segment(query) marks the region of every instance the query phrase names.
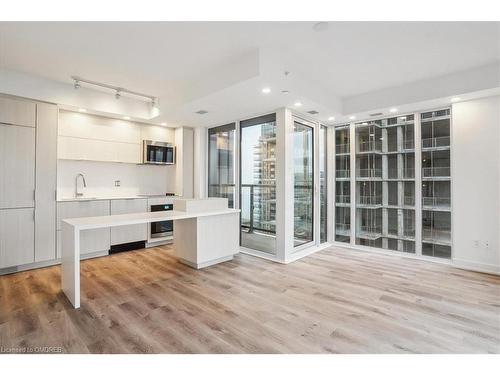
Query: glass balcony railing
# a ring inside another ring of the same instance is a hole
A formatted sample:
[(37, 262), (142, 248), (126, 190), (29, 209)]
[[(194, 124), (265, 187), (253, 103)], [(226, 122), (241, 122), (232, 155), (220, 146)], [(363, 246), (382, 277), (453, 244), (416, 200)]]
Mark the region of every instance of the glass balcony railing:
[(358, 231), (357, 232), (357, 237), (371, 238), (374, 239), (380, 237), (382, 233), (382, 229), (381, 226), (360, 226)]
[(382, 169), (370, 168), (368, 169), (357, 169), (357, 177), (362, 178), (381, 178), (382, 176)]
[(447, 208), (449, 208), (451, 204), (451, 199), (448, 197), (422, 197), (422, 205), (425, 207)]
[(396, 168), (390, 168), (389, 170), (388, 168), (388, 173), (387, 178), (390, 179), (396, 179), (400, 178), (407, 179), (414, 179), (415, 177), (415, 169), (413, 168), (402, 168), (401, 171), (401, 178), (399, 175), (399, 170)]
[(336, 147), (336, 154), (348, 154), (350, 151), (350, 147), (349, 143), (346, 143), (342, 144), (337, 144)]
[(448, 136), (445, 136), (441, 137), (437, 137), (422, 139), (422, 148), (425, 149), (431, 148), (446, 147), (450, 146), (450, 137)]
[(338, 235), (350, 236), (350, 224), (346, 223), (336, 223), (335, 228), (335, 233)]
[(247, 233), (252, 233), (256, 231), (272, 234), (275, 234), (276, 197), (276, 186), (273, 184), (241, 184), (241, 226), (246, 229)]
[(403, 236), (407, 237), (411, 237), (411, 238), (415, 237), (415, 228), (413, 227), (404, 227), (403, 230)]
[(404, 205), (410, 206), (414, 206), (415, 204), (415, 197), (413, 196), (404, 196), (403, 201)]
[(422, 168), (422, 177), (450, 177), (450, 167), (424, 167), (426, 168)]
[(381, 152), (382, 150), (382, 142), (374, 141), (362, 141), (358, 143), (358, 152)]
[(403, 143), (403, 149), (406, 150), (413, 150), (415, 148), (415, 144), (413, 139), (409, 140), (404, 140)]
[(348, 169), (340, 170), (342, 169), (337, 169), (336, 172), (336, 177), (339, 178), (349, 178), (350, 176), (350, 170)]
[(425, 228), (425, 226), (422, 230), (422, 237), (424, 241), (436, 242), (449, 243), (451, 240), (451, 230), (442, 230), (430, 228)]
[(234, 206), (234, 200), (235, 184), (209, 184), (209, 188), (208, 195), (210, 197), (214, 197), (227, 198), (228, 200), (228, 206), (231, 208), (235, 207)]
[(337, 195), (336, 198), (336, 202), (339, 203), (349, 204), (350, 202), (350, 195)]
[(370, 195), (366, 196), (358, 196), (357, 204), (362, 205), (381, 205), (382, 203), (382, 196), (380, 195)]

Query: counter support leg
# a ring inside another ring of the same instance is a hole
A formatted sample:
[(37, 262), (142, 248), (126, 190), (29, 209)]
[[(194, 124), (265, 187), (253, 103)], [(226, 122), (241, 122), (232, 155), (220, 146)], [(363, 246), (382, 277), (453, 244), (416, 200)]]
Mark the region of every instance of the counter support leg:
[(80, 307), (80, 231), (73, 226), (63, 221), (62, 224), (61, 274), (61, 282), (62, 290), (75, 309)]

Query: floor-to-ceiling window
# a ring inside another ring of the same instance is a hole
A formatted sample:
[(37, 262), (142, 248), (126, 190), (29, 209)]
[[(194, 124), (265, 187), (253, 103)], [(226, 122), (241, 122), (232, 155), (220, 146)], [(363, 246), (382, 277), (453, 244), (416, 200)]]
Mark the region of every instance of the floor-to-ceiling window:
[(356, 244), (398, 251), (415, 253), (415, 160), (414, 137), (414, 115), (406, 115), (355, 124), (356, 144)]
[(441, 110), (422, 113), (421, 118), (422, 177), (422, 255), (446, 258), (451, 258), (451, 184), (450, 161), (450, 108)]
[(350, 133), (349, 124), (335, 127), (335, 196), (335, 241), (350, 243), (351, 220), (350, 207), (351, 202), (350, 191)]
[(241, 246), (272, 254), (276, 254), (276, 177), (275, 173), (276, 159), (276, 114), (271, 114), (240, 122), (240, 178), (241, 182), (240, 195), (241, 221)]
[(294, 246), (298, 246), (313, 241), (314, 225), (313, 219), (314, 211), (314, 194), (313, 151), (314, 140), (313, 138), (314, 128), (306, 124), (296, 120), (294, 123), (294, 143), (293, 147), (294, 153), (293, 165), (294, 169)]
[(320, 195), (319, 199), (320, 203), (320, 243), (323, 243), (327, 241), (328, 218), (327, 213), (328, 209), (327, 204), (328, 204), (327, 197), (327, 151), (327, 127), (321, 124), (319, 131), (319, 175)]
[(234, 207), (235, 181), (235, 123), (208, 129), (208, 197), (221, 197), (228, 198), (229, 203), (229, 207)]

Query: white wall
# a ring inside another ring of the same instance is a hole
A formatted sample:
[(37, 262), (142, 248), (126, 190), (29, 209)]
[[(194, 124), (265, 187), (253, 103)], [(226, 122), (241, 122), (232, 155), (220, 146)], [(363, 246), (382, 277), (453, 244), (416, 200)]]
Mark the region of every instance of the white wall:
[(500, 96), (486, 98), (457, 103), (452, 106), (452, 156), (453, 254), (453, 262), (457, 265), (480, 270), (500, 273), (500, 165)]

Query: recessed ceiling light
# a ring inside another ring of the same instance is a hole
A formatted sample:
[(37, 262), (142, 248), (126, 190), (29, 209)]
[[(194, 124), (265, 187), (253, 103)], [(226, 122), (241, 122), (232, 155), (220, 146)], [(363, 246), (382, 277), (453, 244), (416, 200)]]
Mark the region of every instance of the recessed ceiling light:
[(302, 103), (299, 101), (298, 101), (294, 103), (294, 106), (298, 107), (302, 106)]
[(266, 87), (262, 89), (262, 93), (267, 94), (271, 92), (271, 89), (268, 87)]
[(166, 126), (168, 124), (166, 122), (162, 122), (161, 124), (162, 126)]
[(128, 116), (124, 116), (123, 119), (126, 120), (130, 120), (130, 117)]
[(396, 108), (391, 108), (390, 107), (389, 112), (394, 113), (398, 111), (398, 109)]
[(349, 119), (351, 120), (353, 120), (357, 117), (355, 116), (350, 116)]
[(86, 112), (87, 110), (83, 108), (81, 108), (80, 107), (79, 112)]
[(334, 121), (335, 119), (335, 117), (333, 116), (331, 116), (329, 117), (328, 118), (329, 121)]
[(287, 94), (291, 93), (288, 91), (290, 90), (282, 90), (281, 93), (286, 95)]
[(451, 97), (451, 102), (457, 102), (461, 100), (461, 98), (459, 97), (453, 97), (452, 99)]

